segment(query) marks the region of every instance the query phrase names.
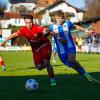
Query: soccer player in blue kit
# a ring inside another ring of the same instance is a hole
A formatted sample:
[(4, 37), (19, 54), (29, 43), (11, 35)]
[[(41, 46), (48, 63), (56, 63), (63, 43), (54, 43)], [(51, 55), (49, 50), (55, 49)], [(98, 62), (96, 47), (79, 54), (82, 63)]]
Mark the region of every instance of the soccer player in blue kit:
[(70, 32), (72, 27), (77, 28), (75, 29), (79, 29), (86, 32), (87, 30), (80, 26), (69, 21), (64, 21), (64, 12), (61, 10), (57, 10), (59, 11), (56, 11), (54, 16), (55, 20), (55, 23), (53, 24), (49, 27), (50, 33), (52, 35), (53, 35), (55, 41), (57, 46), (58, 54), (59, 57), (62, 62), (63, 63), (68, 66), (74, 69), (75, 70), (81, 75), (91, 82), (100, 83), (100, 81), (95, 79), (96, 78), (94, 78), (89, 74), (87, 73), (83, 67), (76, 59), (76, 48), (72, 38), (71, 32)]

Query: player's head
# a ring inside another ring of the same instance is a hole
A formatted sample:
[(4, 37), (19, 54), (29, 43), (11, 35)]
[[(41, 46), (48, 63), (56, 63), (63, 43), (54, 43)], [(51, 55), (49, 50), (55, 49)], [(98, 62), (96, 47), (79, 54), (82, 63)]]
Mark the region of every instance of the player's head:
[(57, 23), (58, 24), (62, 24), (62, 23), (64, 19), (64, 12), (61, 10), (57, 10), (55, 13), (55, 20)]
[(33, 16), (31, 15), (25, 15), (24, 17), (25, 25), (26, 25), (28, 29), (32, 29), (33, 23)]

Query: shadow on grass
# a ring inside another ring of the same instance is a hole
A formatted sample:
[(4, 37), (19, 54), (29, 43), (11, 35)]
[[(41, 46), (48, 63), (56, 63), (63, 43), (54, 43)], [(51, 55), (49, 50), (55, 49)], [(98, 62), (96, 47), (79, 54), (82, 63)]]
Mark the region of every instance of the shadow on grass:
[(37, 69), (34, 67), (29, 67), (25, 68), (21, 68), (11, 69), (8, 70), (7, 68), (6, 72), (16, 71), (19, 70), (19, 71), (29, 69)]
[[(83, 78), (78, 74), (57, 74), (59, 75), (55, 75), (56, 80), (57, 84), (57, 86), (53, 86), (51, 87), (49, 83), (49, 80), (47, 75), (24, 76), (1, 76), (0, 79), (0, 100), (99, 100), (100, 98), (100, 84), (96, 84), (88, 82), (87, 80)], [(33, 78), (37, 80), (39, 84), (39, 89), (35, 92), (29, 92), (25, 90), (25, 84), (26, 80), (31, 79), (29, 78)], [(97, 73), (89, 73), (93, 76), (94, 76), (100, 80), (100, 74), (99, 72)]]
[[(8, 72), (17, 70), (21, 70), (32, 69), (36, 69), (36, 67), (28, 67), (26, 68), (19, 68), (6, 70)], [(62, 65), (64, 64), (55, 64), (51, 66), (55, 67), (64, 66)]]

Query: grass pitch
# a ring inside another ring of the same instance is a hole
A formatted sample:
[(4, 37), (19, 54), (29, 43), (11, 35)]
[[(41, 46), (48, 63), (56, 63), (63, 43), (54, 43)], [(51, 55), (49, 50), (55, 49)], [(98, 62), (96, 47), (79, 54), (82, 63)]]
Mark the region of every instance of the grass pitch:
[[(31, 51), (25, 51), (21, 52), (0, 52), (0, 53), (4, 58), (7, 68), (7, 69), (4, 73), (0, 67), (0, 100), (100, 100), (100, 84), (94, 84), (89, 82), (78, 74), (77, 72), (70, 68), (62, 64), (58, 57), (57, 58), (57, 64), (53, 64), (51, 59), (51, 62), (53, 66), (55, 74), (55, 77), (57, 82), (57, 86), (51, 87), (49, 83), (49, 80), (46, 69), (39, 71), (34, 68), (34, 64), (32, 59), (32, 55)], [(77, 54), (77, 59), (84, 67), (87, 71), (89, 73), (93, 76), (100, 80), (100, 54)], [(34, 92), (29, 92), (25, 90), (25, 83), (27, 79), (32, 78), (33, 78), (37, 80), (39, 84), (39, 88), (38, 91)]]

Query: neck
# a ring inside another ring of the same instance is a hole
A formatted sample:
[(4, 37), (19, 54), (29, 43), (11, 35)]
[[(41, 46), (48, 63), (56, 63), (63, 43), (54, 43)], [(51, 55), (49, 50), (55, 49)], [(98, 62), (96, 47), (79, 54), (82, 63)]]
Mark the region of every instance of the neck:
[(62, 25), (64, 23), (62, 22), (63, 23), (56, 22), (57, 25)]

